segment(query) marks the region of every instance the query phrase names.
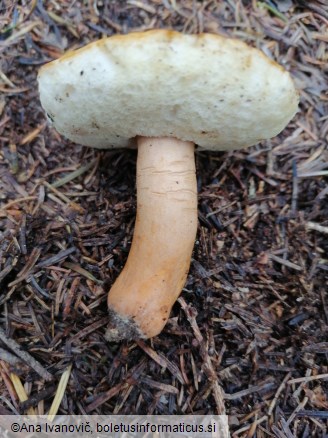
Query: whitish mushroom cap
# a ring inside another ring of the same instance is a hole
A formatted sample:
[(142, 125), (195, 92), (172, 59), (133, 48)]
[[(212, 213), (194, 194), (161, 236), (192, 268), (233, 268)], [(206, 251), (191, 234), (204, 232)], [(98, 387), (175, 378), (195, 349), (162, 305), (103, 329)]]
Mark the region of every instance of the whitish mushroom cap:
[(277, 135), (295, 114), (298, 104), (298, 96), (289, 73), (258, 50), (250, 47), (241, 41), (212, 34), (188, 35), (166, 30), (155, 30), (146, 32), (118, 35), (97, 41), (64, 56), (42, 67), (38, 76), (41, 103), (57, 130), (74, 142), (99, 148), (128, 147), (135, 136), (166, 136), (192, 141), (204, 149), (221, 150), (242, 148)]

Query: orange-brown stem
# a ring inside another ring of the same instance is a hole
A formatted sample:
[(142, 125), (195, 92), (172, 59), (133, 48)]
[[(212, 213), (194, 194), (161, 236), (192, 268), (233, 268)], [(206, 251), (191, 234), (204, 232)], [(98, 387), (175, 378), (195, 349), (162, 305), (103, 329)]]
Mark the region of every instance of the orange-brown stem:
[(197, 227), (197, 194), (194, 152), (194, 144), (172, 138), (154, 138), (138, 137), (137, 183), (137, 216), (132, 244), (127, 263), (108, 294), (108, 305), (112, 320), (106, 334), (107, 339), (111, 341), (135, 338), (149, 338), (159, 334), (168, 319), (172, 307), (182, 290), (188, 273)]

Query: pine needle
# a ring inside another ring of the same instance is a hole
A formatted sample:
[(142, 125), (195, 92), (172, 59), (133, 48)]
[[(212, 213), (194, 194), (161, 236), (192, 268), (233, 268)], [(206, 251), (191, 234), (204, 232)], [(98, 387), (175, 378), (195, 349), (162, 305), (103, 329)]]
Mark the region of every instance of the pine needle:
[(78, 264), (69, 262), (65, 262), (64, 261), (63, 266), (76, 272), (94, 282), (101, 285), (103, 282), (92, 275), (91, 273), (80, 266)]
[(59, 179), (50, 185), (54, 188), (58, 188), (62, 186), (80, 176), (91, 168), (96, 164), (96, 160), (92, 161), (86, 165), (81, 167), (65, 176), (64, 178)]
[(71, 363), (63, 373), (59, 382), (55, 397), (52, 404), (47, 417), (49, 421), (53, 421), (54, 418), (58, 411), (60, 405), (64, 396), (66, 388), (71, 372), (72, 365)]
[[(14, 387), (20, 402), (28, 401), (28, 397), (25, 390), (23, 385), (18, 375), (14, 374), (15, 373), (10, 373), (10, 378)], [(31, 407), (27, 409), (27, 414), (30, 415), (36, 415), (36, 413), (33, 407)]]

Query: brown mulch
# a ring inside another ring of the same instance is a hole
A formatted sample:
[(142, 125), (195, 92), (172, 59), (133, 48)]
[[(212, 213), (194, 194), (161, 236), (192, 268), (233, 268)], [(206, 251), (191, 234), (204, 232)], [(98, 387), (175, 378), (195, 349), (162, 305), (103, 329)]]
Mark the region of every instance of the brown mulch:
[[(325, 0), (210, 1), (136, 0), (122, 1), (28, 0), (18, 2), (0, 1), (0, 353), (0, 413), (19, 414), (33, 407), (39, 414), (48, 413), (61, 375), (71, 365), (70, 377), (59, 412), (79, 414), (204, 414), (228, 412), (231, 432), (236, 437), (322, 437), (327, 434), (328, 388), (328, 295), (328, 206), (327, 201), (328, 151), (327, 147), (328, 115), (328, 6)], [(249, 149), (232, 153), (196, 153), (199, 196), (199, 228), (187, 284), (163, 332), (153, 340), (110, 344), (103, 339), (107, 322), (106, 294), (126, 261), (132, 237), (135, 215), (135, 151), (99, 151), (73, 144), (61, 137), (47, 124), (39, 101), (36, 78), (39, 67), (68, 50), (108, 35), (155, 28), (171, 28), (188, 33), (211, 32), (239, 38), (259, 48), (290, 71), (300, 92), (300, 111), (280, 135)], [(29, 399), (21, 403), (11, 379), (14, 372), (24, 385)]]

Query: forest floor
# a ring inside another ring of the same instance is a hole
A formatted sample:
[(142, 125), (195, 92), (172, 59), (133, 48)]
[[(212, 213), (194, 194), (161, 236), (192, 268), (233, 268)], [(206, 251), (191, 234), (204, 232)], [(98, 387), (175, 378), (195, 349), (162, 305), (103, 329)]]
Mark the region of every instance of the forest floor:
[[(328, 321), (328, 184), (328, 94), (328, 7), (325, 0), (227, 1), (160, 0), (96, 1), (66, 0), (24, 1), (0, 3), (0, 413), (18, 414), (32, 408), (39, 414), (47, 414), (63, 372), (70, 374), (59, 412), (78, 414), (229, 414), (230, 431), (234, 437), (327, 437)], [(36, 77), (40, 66), (69, 50), (106, 36), (156, 28), (169, 28), (188, 33), (211, 32), (241, 39), (262, 51), (290, 71), (300, 95), (299, 112), (279, 136), (248, 149), (224, 153), (196, 152), (196, 161), (199, 197), (199, 227), (187, 282), (163, 332), (152, 340), (108, 343), (104, 336), (108, 319), (106, 300), (108, 291), (124, 265), (130, 248), (136, 212), (135, 179), (136, 154), (134, 150), (96, 150), (76, 145), (61, 137), (47, 122), (39, 100)], [(20, 403), (13, 379), (15, 374), (24, 385), (29, 400)]]

